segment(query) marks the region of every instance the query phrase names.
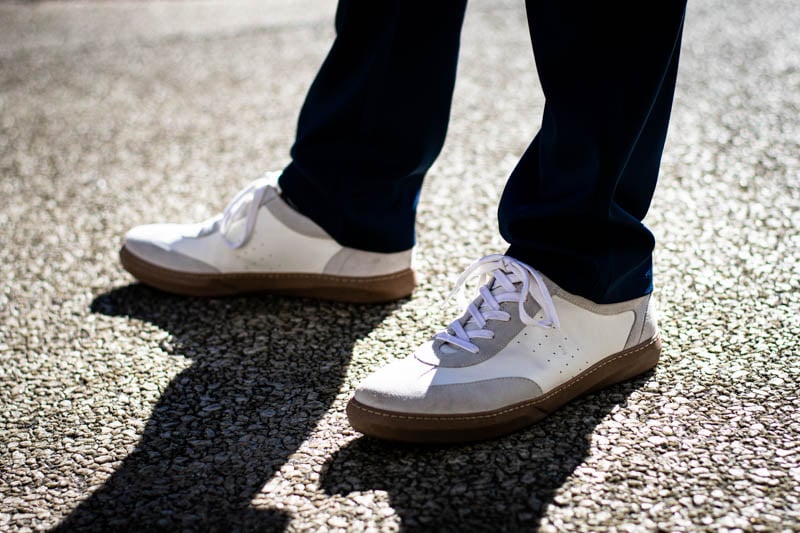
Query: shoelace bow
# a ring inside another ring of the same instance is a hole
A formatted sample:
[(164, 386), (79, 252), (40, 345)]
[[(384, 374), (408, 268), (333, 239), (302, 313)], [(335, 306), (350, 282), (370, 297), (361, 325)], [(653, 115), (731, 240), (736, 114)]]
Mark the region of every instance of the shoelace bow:
[[(500, 308), (500, 304), (506, 302), (518, 302), (519, 319), (525, 324), (551, 328), (559, 328), (558, 317), (550, 294), (540, 273), (531, 267), (511, 257), (498, 254), (493, 254), (477, 260), (465, 270), (457, 280), (454, 288), (445, 300), (445, 304), (460, 290), (471, 277), (479, 276), (481, 302), (479, 307), (473, 302), (468, 305), (467, 311), (471, 317), (463, 325), (460, 318), (452, 323), (449, 328), (454, 334), (444, 331), (436, 334), (434, 338), (453, 345), (475, 354), (480, 350), (470, 339), (490, 339), (494, 337), (494, 332), (486, 327), (489, 320), (507, 321), (511, 320), (511, 315)], [(536, 320), (526, 312), (525, 304), (529, 295), (540, 305), (544, 315), (543, 320)], [(478, 328), (468, 330), (464, 326), (473, 320)], [(494, 289), (498, 288), (498, 283), (506, 292), (493, 293)], [(487, 283), (490, 276), (493, 280)]]
[[(241, 247), (248, 242), (254, 230), (258, 215), (258, 211), (261, 206), (267, 191), (271, 187), (277, 188), (277, 177), (281, 174), (277, 172), (268, 172), (237, 193), (237, 194), (226, 207), (222, 214), (207, 221), (201, 233), (213, 231), (218, 227), (223, 238), (228, 246), (233, 249)], [(239, 239), (231, 239), (230, 234), (232, 225), (245, 217), (244, 231)]]

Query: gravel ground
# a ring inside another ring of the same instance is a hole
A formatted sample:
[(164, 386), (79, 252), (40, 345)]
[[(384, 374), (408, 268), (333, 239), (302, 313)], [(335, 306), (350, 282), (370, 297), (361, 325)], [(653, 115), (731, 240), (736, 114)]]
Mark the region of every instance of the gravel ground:
[(123, 231), (144, 221), (196, 221), (222, 208), (236, 190), (263, 171), (285, 165), (299, 104), (332, 38), (331, 1), (271, 2), (266, 4), (185, 2), (0, 4), (0, 528), (7, 531), (61, 530), (435, 530), (650, 531), (800, 531), (800, 295), (800, 11), (792, 0), (758, 2), (707, 0), (690, 4), (675, 111), (657, 195), (648, 220), (657, 237), (657, 286), (665, 351), (656, 372), (574, 403), (530, 429), (496, 441), (459, 447), (421, 448), (371, 442), (349, 428), (343, 410), (355, 384), (376, 366), (405, 354), (453, 317), (437, 307), (456, 275), (473, 259), (502, 249), (494, 214), (504, 179), (535, 131), (543, 104), (533, 64), (521, 2), (478, 0), (469, 6), (450, 136), (422, 194), (417, 265), (422, 283), (411, 298), (390, 306), (355, 306), (267, 296), (207, 300), (173, 297), (133, 283), (116, 261)]

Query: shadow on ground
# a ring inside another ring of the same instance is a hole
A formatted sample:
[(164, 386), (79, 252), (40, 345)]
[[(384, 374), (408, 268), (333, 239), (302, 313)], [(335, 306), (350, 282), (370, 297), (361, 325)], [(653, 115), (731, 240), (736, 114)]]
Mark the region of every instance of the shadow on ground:
[(388, 494), (391, 506), (400, 517), (403, 531), (531, 531), (538, 527), (547, 506), (553, 504), (555, 492), (587, 457), (590, 447), (590, 438), (597, 424), (617, 405), (624, 402), (628, 394), (647, 380), (648, 374), (634, 381), (616, 386), (570, 405), (530, 429), (497, 440), (458, 447), (438, 448), (391, 444), (364, 437), (355, 440), (335, 454), (323, 472), (322, 485), (326, 493), (345, 495), (352, 492), (384, 491)]
[[(290, 516), (278, 510), (256, 510), (250, 505), (253, 498), (302, 443), (330, 407), (340, 387), (356, 341), (374, 329), (397, 305), (348, 305), (269, 296), (207, 300), (171, 296), (136, 284), (98, 296), (90, 306), (93, 313), (139, 319), (171, 333), (172, 337), (164, 350), (192, 358), (192, 365), (173, 379), (155, 406), (138, 445), (114, 474), (55, 529), (59, 531), (157, 530), (236, 531), (270, 531), (286, 529)], [(648, 376), (575, 402), (528, 430), (498, 440), (459, 447), (422, 447), (385, 443), (366, 438), (356, 439), (337, 452), (326, 465), (321, 482), (325, 493), (346, 495), (352, 492), (386, 491), (405, 530), (504, 530), (536, 527), (555, 492), (587, 456), (594, 427)]]
[(164, 529), (209, 531), (284, 530), (289, 517), (279, 511), (251, 509), (251, 500), (309, 434), (334, 400), (350, 360), (354, 342), (374, 329), (397, 305), (348, 305), (269, 296), (207, 300), (172, 296), (133, 284), (99, 296), (91, 303), (91, 312), (143, 320), (171, 333), (173, 346), (165, 346), (166, 351), (191, 357), (193, 364), (173, 379), (159, 400), (136, 448), (102, 487), (95, 492), (55, 529), (91, 531)]

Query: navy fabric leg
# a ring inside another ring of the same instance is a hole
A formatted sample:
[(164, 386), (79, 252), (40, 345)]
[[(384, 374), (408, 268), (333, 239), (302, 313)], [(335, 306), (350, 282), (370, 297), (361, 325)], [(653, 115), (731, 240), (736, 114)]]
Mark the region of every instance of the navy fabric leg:
[(342, 245), (378, 252), (397, 252), (413, 247), (416, 203), (424, 175), (439, 153), (445, 139), (456, 72), (461, 29), (466, 0), (452, 0), (431, 2), (419, 0), (340, 0), (336, 18), (337, 37), (307, 96), (299, 118), (296, 141), (291, 152), (293, 161), (283, 172), (280, 185), (286, 197), (302, 212), (317, 222)]
[(600, 303), (623, 301), (641, 296), (652, 291), (652, 253), (655, 238), (642, 223), (654, 192), (673, 98), (685, 7), (685, 2), (552, 2), (529, 0), (527, 6), (533, 49), (546, 101), (541, 128), (508, 180), (498, 212), (501, 234), (511, 244), (507, 253), (539, 269), (565, 289)]

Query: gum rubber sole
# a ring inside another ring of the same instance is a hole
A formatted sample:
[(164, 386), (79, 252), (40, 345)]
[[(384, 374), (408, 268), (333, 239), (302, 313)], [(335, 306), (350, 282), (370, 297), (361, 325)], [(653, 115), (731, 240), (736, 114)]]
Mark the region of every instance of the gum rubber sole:
[(119, 253), (122, 266), (140, 282), (164, 291), (189, 296), (225, 296), (256, 292), (264, 292), (355, 303), (374, 303), (391, 301), (408, 296), (416, 285), (415, 273), (411, 268), (387, 275), (363, 277), (354, 277), (306, 273), (189, 273), (164, 268), (142, 259), (123, 246)]
[(657, 336), (646, 342), (605, 358), (580, 374), (541, 397), (507, 406), (493, 411), (445, 415), (394, 412), (370, 407), (352, 398), (347, 406), (347, 415), (353, 428), (368, 436), (387, 440), (416, 443), (452, 443), (484, 440), (498, 437), (536, 423), (575, 398), (630, 379), (655, 367), (658, 361), (661, 349), (661, 339)]

